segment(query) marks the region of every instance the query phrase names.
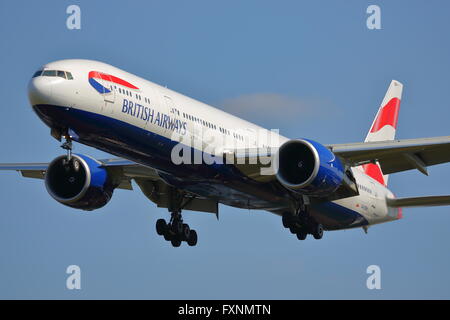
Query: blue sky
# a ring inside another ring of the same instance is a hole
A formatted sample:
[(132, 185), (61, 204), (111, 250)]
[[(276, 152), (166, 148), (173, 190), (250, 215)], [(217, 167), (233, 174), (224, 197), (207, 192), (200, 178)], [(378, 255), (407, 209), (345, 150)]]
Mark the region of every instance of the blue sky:
[[(49, 130), (32, 112), (27, 101), (26, 86), (33, 72), (46, 62), (68, 58), (83, 58), (101, 60), (195, 98), (271, 128), (279, 128), (282, 134), (293, 138), (306, 137), (325, 143), (357, 142), (363, 140), (391, 79), (397, 79), (405, 84), (397, 136), (403, 139), (449, 135), (450, 61), (448, 1), (331, 1), (324, 1), (88, 1), (0, 1), (0, 34), (3, 44), (0, 62), (2, 73), (0, 120), (0, 162), (50, 161), (62, 152), (57, 141), (50, 137)], [(323, 240), (299, 241), (282, 227), (280, 218), (269, 213), (221, 207), (220, 221), (205, 213), (185, 212), (185, 220), (199, 232), (199, 246), (174, 248), (155, 233), (154, 222), (168, 213), (152, 204), (139, 192), (117, 191), (108, 206), (91, 213), (80, 212), (57, 203), (48, 195), (42, 182), (21, 178), (16, 172), (0, 174), (0, 298), (51, 298), (74, 299), (84, 298), (217, 299), (267, 299), (354, 298), (359, 299), (450, 298), (449, 207), (406, 209), (403, 220), (370, 228), (367, 236), (361, 229), (326, 233)], [(400, 173), (390, 177), (390, 186), (397, 196), (450, 194), (450, 164), (430, 168), (428, 178), (417, 172)], [(65, 286), (67, 265), (80, 265), (82, 273), (82, 290), (68, 291)], [(72, 4), (81, 6), (81, 30), (67, 30), (65, 9)], [(382, 272), (382, 290), (368, 290), (366, 268), (373, 264), (379, 265)], [(381, 7), (382, 30), (368, 30), (366, 9), (372, 3)], [(102, 158), (104, 153), (76, 144), (75, 150)]]

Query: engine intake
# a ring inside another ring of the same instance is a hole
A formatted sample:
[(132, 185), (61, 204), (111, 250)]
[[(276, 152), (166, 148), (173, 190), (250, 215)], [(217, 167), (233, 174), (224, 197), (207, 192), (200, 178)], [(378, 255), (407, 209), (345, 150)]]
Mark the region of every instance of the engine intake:
[(279, 148), (277, 156), (278, 165), (277, 178), (280, 183), (286, 187), (298, 193), (313, 196), (326, 196), (336, 191), (341, 185), (345, 175), (343, 166), (338, 158), (327, 148), (319, 143), (311, 140), (301, 139), (297, 140), (291, 140), (286, 142)]
[(110, 181), (107, 170), (101, 166), (101, 163), (90, 157), (83, 155), (73, 154), (70, 161), (67, 160), (67, 156), (60, 156), (54, 159), (48, 166), (45, 177), (45, 182), (48, 193), (56, 200), (61, 203), (70, 207), (86, 210), (92, 210), (100, 208), (107, 204), (111, 198), (114, 188)]

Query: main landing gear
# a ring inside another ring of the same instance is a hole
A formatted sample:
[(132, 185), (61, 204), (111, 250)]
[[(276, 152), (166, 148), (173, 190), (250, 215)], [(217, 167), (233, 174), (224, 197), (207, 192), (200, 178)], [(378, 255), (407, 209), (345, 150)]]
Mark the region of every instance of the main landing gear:
[(305, 211), (299, 210), (296, 215), (289, 212), (283, 213), (282, 218), (282, 222), (284, 227), (290, 230), (291, 233), (295, 234), (299, 240), (305, 240), (308, 234), (312, 234), (315, 239), (322, 239), (324, 231), (322, 224), (318, 223)]
[(186, 241), (189, 246), (196, 246), (198, 238), (196, 231), (190, 228), (188, 224), (183, 223), (181, 212), (176, 211), (172, 212), (170, 222), (168, 223), (163, 219), (158, 219), (156, 223), (156, 228), (157, 234), (163, 236), (166, 241), (170, 241), (173, 247), (179, 247), (182, 241)]
[(184, 240), (190, 246), (196, 246), (198, 238), (196, 231), (190, 228), (188, 224), (183, 223), (181, 212), (193, 198), (186, 198), (182, 192), (174, 188), (170, 188), (168, 193), (169, 199), (169, 207), (168, 209), (171, 213), (171, 218), (168, 223), (163, 219), (158, 219), (156, 223), (156, 228), (157, 234), (163, 236), (166, 241), (170, 241), (173, 247), (179, 247)]

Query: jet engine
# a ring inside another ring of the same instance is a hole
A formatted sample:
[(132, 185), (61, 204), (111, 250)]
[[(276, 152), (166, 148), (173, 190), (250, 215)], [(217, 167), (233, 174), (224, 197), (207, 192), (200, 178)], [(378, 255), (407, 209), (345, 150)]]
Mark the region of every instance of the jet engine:
[(343, 184), (343, 180), (346, 179), (344, 168), (341, 162), (329, 149), (317, 142), (310, 140), (300, 139), (298, 140), (291, 140), (284, 143), (279, 149), (277, 155), (278, 169), (277, 174), (277, 178), (280, 183), (287, 188), (292, 190), (297, 193), (310, 196), (325, 197), (333, 193)]
[(113, 193), (114, 187), (106, 169), (96, 160), (90, 157), (83, 155), (74, 154), (68, 159), (67, 155), (60, 156), (54, 159), (48, 166), (45, 176), (45, 183), (48, 193), (57, 201), (67, 206), (88, 211), (100, 208), (107, 204), (111, 198)]

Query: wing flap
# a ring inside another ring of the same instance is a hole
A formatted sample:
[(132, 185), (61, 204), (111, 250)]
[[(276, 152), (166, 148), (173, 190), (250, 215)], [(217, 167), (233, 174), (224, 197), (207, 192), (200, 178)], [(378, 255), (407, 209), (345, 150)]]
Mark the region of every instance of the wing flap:
[(20, 170), (19, 172), (23, 175), (22, 176), (27, 178), (44, 179), (45, 177), (45, 169), (44, 171), (40, 170)]

